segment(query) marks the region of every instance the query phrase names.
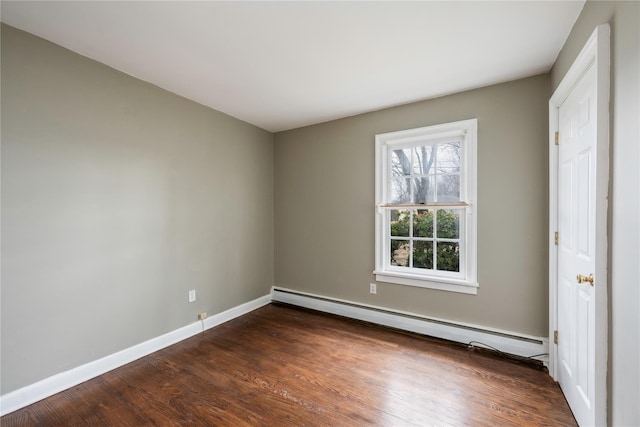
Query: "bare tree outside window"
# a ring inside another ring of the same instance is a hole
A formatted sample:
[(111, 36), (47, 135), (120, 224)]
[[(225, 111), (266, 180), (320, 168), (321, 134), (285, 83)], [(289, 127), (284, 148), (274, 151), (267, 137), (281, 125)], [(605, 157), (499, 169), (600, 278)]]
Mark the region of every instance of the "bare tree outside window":
[(392, 150), (391, 163), (391, 197), (392, 203), (415, 203), (456, 202), (460, 200), (460, 175), (461, 145), (459, 140), (439, 144), (419, 146), (411, 148)]

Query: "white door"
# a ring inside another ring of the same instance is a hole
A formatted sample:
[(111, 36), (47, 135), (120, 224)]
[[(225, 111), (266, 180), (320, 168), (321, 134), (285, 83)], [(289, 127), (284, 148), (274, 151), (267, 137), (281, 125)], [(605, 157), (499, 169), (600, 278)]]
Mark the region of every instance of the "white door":
[(593, 411), (595, 366), (594, 361), (595, 311), (593, 274), (595, 270), (595, 171), (597, 158), (596, 141), (596, 82), (595, 69), (592, 65), (559, 109), (558, 234), (558, 341), (559, 383), (576, 418), (581, 425), (594, 425)]
[[(598, 26), (550, 99), (550, 172), (550, 225), (557, 231), (556, 244), (550, 243), (550, 324), (557, 334), (556, 346), (550, 347), (550, 373), (559, 383), (580, 426), (606, 426), (608, 325), (607, 304), (607, 217), (609, 166), (609, 25)], [(552, 136), (555, 129), (559, 132)]]

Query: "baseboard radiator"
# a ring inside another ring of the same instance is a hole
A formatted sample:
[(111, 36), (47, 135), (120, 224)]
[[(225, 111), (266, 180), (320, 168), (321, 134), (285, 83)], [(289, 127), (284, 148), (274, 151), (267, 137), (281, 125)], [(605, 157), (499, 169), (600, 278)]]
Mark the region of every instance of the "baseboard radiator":
[(548, 339), (543, 337), (537, 337), (475, 325), (432, 318), (412, 313), (322, 296), (274, 286), (271, 297), (272, 301), (294, 305), (394, 328), (433, 337), (440, 338), (464, 344), (470, 344), (476, 347), (493, 349), (506, 354), (526, 358), (532, 357), (548, 365)]

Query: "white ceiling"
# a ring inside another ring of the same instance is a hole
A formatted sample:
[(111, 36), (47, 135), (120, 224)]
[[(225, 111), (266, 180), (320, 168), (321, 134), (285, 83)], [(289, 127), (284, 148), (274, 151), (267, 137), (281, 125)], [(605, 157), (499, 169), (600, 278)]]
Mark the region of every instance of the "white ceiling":
[(547, 72), (553, 64), (584, 4), (584, 0), (577, 1), (467, 2), (337, 2), (219, 2), (151, 1), (103, 2), (85, 1), (1, 2), (2, 21), (44, 38), (138, 78), (270, 131), (280, 131)]

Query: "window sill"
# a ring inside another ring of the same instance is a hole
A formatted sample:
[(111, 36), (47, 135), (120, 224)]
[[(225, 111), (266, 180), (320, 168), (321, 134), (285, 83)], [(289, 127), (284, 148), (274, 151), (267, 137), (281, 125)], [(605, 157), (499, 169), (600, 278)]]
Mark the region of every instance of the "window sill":
[(385, 271), (373, 271), (376, 276), (376, 281), (418, 287), (475, 295), (479, 286), (477, 282), (456, 279), (435, 277), (427, 277), (410, 274)]

